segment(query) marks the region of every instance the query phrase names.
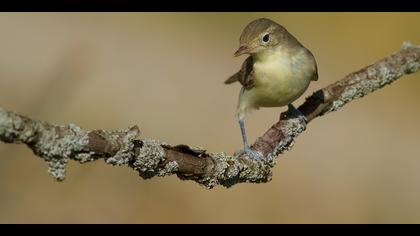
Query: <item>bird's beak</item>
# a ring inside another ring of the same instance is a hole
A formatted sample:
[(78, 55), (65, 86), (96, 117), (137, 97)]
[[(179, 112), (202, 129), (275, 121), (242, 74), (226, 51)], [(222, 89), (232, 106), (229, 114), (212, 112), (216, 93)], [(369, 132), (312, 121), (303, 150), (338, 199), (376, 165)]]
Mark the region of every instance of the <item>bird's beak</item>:
[(234, 54), (235, 57), (248, 53), (251, 51), (249, 47), (245, 45), (241, 45), (243, 46), (240, 46), (236, 52)]

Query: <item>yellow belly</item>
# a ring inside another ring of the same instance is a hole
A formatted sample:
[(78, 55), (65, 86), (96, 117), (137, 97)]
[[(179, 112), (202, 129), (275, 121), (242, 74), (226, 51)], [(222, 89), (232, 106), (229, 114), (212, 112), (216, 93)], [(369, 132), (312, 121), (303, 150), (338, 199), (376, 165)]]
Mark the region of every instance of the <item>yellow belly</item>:
[(278, 107), (288, 105), (301, 96), (309, 85), (309, 81), (303, 81), (300, 83), (295, 83), (292, 77), (287, 78), (267, 81), (266, 83), (256, 86), (255, 89), (248, 91), (244, 91), (244, 99), (249, 100), (255, 108), (264, 107)]
[(254, 72), (255, 86), (251, 89), (247, 90), (242, 88), (239, 99), (238, 108), (237, 112), (239, 116), (244, 116), (248, 111), (262, 107), (280, 107), (290, 104), (302, 95), (308, 87), (312, 77), (313, 71), (313, 65), (310, 63), (306, 63), (304, 56), (297, 55), (291, 58), (286, 55), (279, 54), (272, 58), (254, 63)]

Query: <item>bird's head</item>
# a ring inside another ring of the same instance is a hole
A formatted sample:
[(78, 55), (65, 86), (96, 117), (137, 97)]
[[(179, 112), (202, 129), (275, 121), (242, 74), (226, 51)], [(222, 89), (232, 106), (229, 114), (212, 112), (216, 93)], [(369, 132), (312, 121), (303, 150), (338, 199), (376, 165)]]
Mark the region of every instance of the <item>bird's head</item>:
[(245, 28), (242, 33), (240, 37), (240, 47), (234, 54), (235, 57), (244, 54), (253, 54), (269, 49), (274, 48), (286, 42), (288, 39), (289, 34), (285, 28), (277, 23), (269, 19), (263, 18), (259, 18), (249, 23)]

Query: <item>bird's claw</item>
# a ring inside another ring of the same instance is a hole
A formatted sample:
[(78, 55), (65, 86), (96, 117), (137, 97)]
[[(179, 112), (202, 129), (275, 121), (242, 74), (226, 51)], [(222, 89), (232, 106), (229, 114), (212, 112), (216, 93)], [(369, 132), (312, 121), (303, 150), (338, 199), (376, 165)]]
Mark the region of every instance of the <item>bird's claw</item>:
[(291, 104), (290, 105), (289, 103), (287, 112), (282, 113), (280, 117), (282, 119), (290, 117), (291, 118), (303, 117), (305, 121), (306, 122), (307, 122), (307, 118), (306, 117), (301, 111), (296, 108)]
[(249, 157), (252, 159), (259, 161), (260, 160), (263, 158), (263, 154), (260, 152), (252, 149), (248, 147), (247, 146), (244, 150), (244, 153)]

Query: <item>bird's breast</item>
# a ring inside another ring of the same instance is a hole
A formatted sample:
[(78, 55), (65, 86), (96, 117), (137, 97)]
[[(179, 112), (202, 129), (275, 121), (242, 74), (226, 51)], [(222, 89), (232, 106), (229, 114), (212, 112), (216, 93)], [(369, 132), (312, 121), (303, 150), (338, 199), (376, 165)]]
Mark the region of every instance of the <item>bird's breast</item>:
[(261, 60), (257, 60), (254, 64), (255, 87), (247, 91), (249, 94), (249, 99), (252, 99), (256, 107), (268, 107), (283, 106), (292, 102), (302, 95), (307, 88), (311, 80), (312, 71), (313, 66), (304, 53), (299, 53), (292, 56), (290, 54), (279, 52), (280, 53), (275, 53)]

